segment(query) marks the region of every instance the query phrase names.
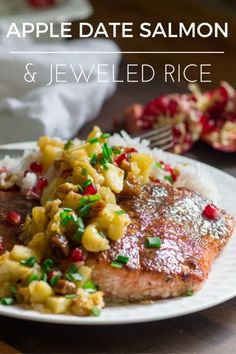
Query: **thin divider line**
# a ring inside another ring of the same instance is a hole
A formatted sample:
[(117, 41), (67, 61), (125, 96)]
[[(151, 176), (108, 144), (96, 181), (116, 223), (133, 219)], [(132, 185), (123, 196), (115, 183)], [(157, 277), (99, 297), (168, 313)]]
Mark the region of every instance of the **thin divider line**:
[(65, 52), (61, 51), (10, 51), (10, 54), (224, 54), (224, 51), (69, 51)]

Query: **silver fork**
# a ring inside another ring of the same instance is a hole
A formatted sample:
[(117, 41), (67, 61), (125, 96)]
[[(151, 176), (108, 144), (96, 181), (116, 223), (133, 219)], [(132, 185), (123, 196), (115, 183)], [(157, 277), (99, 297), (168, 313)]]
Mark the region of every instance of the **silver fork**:
[[(158, 148), (163, 150), (167, 150), (171, 148), (173, 145), (173, 137), (172, 130), (170, 125), (164, 125), (148, 131), (144, 133), (140, 134), (133, 135), (133, 137), (139, 137), (141, 140), (146, 139), (150, 141), (150, 145), (148, 145), (152, 148)], [(8, 155), (14, 157), (20, 157), (29, 146), (28, 145), (28, 144), (21, 143), (20, 145), (19, 143), (19, 148), (11, 147), (11, 145), (7, 146), (1, 146), (0, 144), (0, 158), (2, 158), (6, 155)]]
[(150, 141), (150, 145), (148, 145), (152, 148), (158, 148), (163, 150), (167, 150), (171, 148), (173, 145), (173, 138), (172, 127), (169, 125), (163, 125), (148, 131), (144, 133), (133, 135), (135, 137), (139, 137), (141, 140), (146, 139)]

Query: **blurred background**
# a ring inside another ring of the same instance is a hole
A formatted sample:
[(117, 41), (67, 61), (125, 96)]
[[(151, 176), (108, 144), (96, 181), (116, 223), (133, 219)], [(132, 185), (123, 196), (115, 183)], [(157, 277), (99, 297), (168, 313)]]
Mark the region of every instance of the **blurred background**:
[[(184, 22), (185, 24), (207, 22), (213, 23), (216, 22), (222, 23), (229, 22), (229, 38), (186, 38), (170, 39), (159, 37), (155, 39), (149, 38), (140, 38), (136, 36), (135, 40), (124, 38), (117, 38), (117, 42), (122, 50), (134, 51), (138, 50), (142, 51), (155, 50), (161, 51), (176, 50), (215, 51), (219, 50), (226, 51), (224, 56), (219, 55), (207, 56), (195, 55), (192, 57), (181, 55), (176, 55), (172, 56), (166, 55), (125, 55), (124, 60), (142, 63), (147, 62), (154, 65), (168, 63), (179, 63), (185, 65), (192, 61), (197, 64), (207, 62), (211, 62), (214, 81), (213, 85), (218, 85), (222, 79), (227, 80), (234, 86), (236, 86), (236, 74), (235, 70), (236, 54), (235, 37), (236, 39), (236, 0), (174, 0), (165, 1), (147, 0), (124, 0), (114, 1), (104, 0), (102, 1), (90, 0), (95, 12), (88, 21), (95, 24), (101, 21), (132, 21), (137, 28), (140, 23), (145, 22), (155, 23), (160, 21), (164, 24), (171, 22), (176, 26), (180, 22)], [(204, 87), (213, 87), (209, 84)], [(185, 86), (185, 82), (180, 83)]]
[[(199, 54), (193, 55), (175, 54), (124, 54), (121, 58), (108, 55), (102, 56), (95, 55), (81, 56), (67, 56), (66, 61), (75, 63), (83, 60), (86, 64), (94, 61), (114, 63), (119, 69), (119, 80), (125, 79), (127, 63), (151, 64), (155, 69), (162, 68), (166, 63), (175, 65), (179, 64), (183, 67), (191, 63), (198, 64), (211, 63), (211, 76), (212, 82), (200, 85), (203, 90), (208, 90), (219, 87), (221, 80), (228, 81), (234, 88), (236, 84), (236, 48), (235, 44), (236, 32), (236, 0), (172, 0), (166, 1), (146, 0), (119, 0), (115, 1), (105, 0), (100, 1), (94, 0), (0, 0), (0, 25), (12, 22), (35, 21), (53, 22), (72, 21), (72, 29), (73, 39), (59, 44), (61, 50), (88, 48), (129, 51), (224, 51), (224, 54)], [(111, 132), (119, 128), (115, 124), (123, 115), (126, 107), (135, 103), (145, 105), (151, 100), (161, 95), (173, 93), (184, 93), (188, 91), (188, 83), (183, 79), (177, 83), (165, 83), (158, 75), (149, 83), (132, 83), (122, 82), (105, 87), (100, 86), (86, 85), (87, 94), (84, 86), (70, 87), (71, 95), (68, 86), (62, 89), (61, 85), (56, 85), (46, 92), (44, 88), (40, 87), (28, 86), (26, 95), (19, 98), (19, 88), (14, 98), (5, 95), (4, 105), (0, 100), (0, 110), (3, 134), (0, 138), (0, 143), (36, 139), (38, 135), (46, 134), (60, 136), (65, 140), (76, 134), (83, 137), (89, 132), (94, 124), (100, 125), (105, 131)], [(176, 29), (179, 22), (183, 22), (187, 25), (192, 22), (199, 23), (205, 22), (222, 24), (228, 21), (229, 27), (229, 37), (211, 38), (163, 38), (159, 36), (155, 38), (141, 38), (137, 35), (139, 26), (143, 22), (149, 22), (153, 24), (160, 22), (164, 25), (171, 21)], [(123, 38), (119, 36), (113, 40), (106, 40), (102, 43), (92, 39), (84, 40), (77, 40), (77, 26), (79, 21), (88, 21), (96, 28), (99, 22), (134, 22), (134, 38)], [(45, 63), (62, 57), (56, 56), (37, 57), (33, 55), (32, 59), (38, 62), (40, 70), (44, 70)], [(4, 70), (0, 70), (0, 98), (1, 100), (1, 86), (6, 87), (11, 76), (11, 89), (17, 76), (10, 73), (4, 82)], [(30, 57), (23, 58), (16, 55), (5, 60), (5, 68), (9, 62), (13, 65), (29, 61)], [(236, 111), (229, 117), (233, 127), (234, 151), (236, 151)], [(44, 48), (59, 48), (45, 38)], [(17, 134), (12, 131), (10, 122), (15, 122), (17, 129)], [(36, 44), (32, 42), (27, 45), (35, 50)], [(203, 155), (208, 151), (206, 145), (202, 146)], [(26, 129), (21, 129), (25, 123), (29, 135), (25, 135)], [(7, 107), (9, 114), (3, 119)], [(222, 87), (217, 95), (226, 89)], [(50, 130), (48, 125), (55, 127)], [(236, 97), (233, 103), (236, 107)], [(45, 107), (45, 101), (50, 108)], [(21, 73), (21, 69), (16, 72)]]

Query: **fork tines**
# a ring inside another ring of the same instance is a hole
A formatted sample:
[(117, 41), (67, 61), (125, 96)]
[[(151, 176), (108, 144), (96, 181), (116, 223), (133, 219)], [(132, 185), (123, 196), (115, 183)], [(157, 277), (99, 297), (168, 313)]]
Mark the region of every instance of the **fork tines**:
[(173, 138), (172, 127), (169, 125), (163, 125), (148, 131), (144, 133), (136, 135), (135, 137), (139, 137), (141, 140), (146, 139), (150, 141), (150, 145), (148, 145), (152, 148), (158, 148), (163, 150), (167, 150), (171, 148), (173, 145)]

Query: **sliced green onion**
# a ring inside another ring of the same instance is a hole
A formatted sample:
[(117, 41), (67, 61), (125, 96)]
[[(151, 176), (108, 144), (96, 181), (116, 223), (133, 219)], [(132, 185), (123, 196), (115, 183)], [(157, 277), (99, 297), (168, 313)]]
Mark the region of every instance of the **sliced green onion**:
[(83, 188), (79, 185), (77, 185), (78, 191), (78, 192), (83, 193)]
[(48, 273), (48, 272), (52, 271), (52, 270), (54, 266), (54, 261), (51, 259), (47, 259), (43, 262), (42, 266), (41, 266), (44, 271), (44, 272)]
[(110, 134), (108, 133), (105, 133), (101, 134), (100, 138), (102, 139), (106, 139), (110, 137)]
[(60, 216), (60, 222), (61, 226), (65, 226), (70, 222), (71, 218), (70, 214), (66, 211), (65, 210), (61, 212), (59, 216)]
[(114, 214), (118, 215), (122, 215), (127, 213), (123, 210), (117, 210), (119, 211), (114, 211)]
[(71, 140), (69, 140), (65, 143), (64, 148), (65, 150), (69, 149), (73, 144), (73, 141)]
[(85, 181), (83, 186), (86, 187), (87, 187), (92, 184), (92, 181), (89, 179)]
[(70, 213), (73, 212), (73, 209), (69, 208), (64, 208), (62, 212), (60, 214), (60, 224), (63, 226), (67, 226), (67, 224), (71, 221), (75, 223), (76, 223), (77, 219), (77, 217), (74, 213)]
[(129, 258), (131, 257), (123, 255), (118, 255), (116, 259), (114, 260), (117, 262), (124, 263), (122, 264), (127, 264), (129, 262)]
[(105, 142), (102, 146), (102, 150), (103, 156), (108, 162), (112, 163), (112, 150), (110, 146), (106, 143)]
[(46, 273), (44, 272), (43, 272), (40, 279), (41, 280), (45, 282), (47, 282), (47, 280), (48, 278)]
[(131, 257), (123, 255), (121, 255), (121, 254), (116, 257), (116, 258), (111, 264), (112, 267), (121, 268), (129, 262), (129, 258)]
[(81, 240), (81, 238), (85, 230), (85, 227), (83, 221), (81, 217), (78, 217), (77, 220), (77, 228), (73, 237), (74, 240), (78, 242), (82, 241)]
[(163, 177), (165, 178), (164, 179), (170, 182), (171, 183), (173, 183), (173, 179), (172, 176), (168, 175)]
[(160, 168), (161, 170), (163, 167), (163, 166), (160, 161), (159, 161), (155, 163), (156, 167)]
[(90, 280), (88, 281), (83, 285), (83, 289), (87, 291), (87, 292), (91, 294), (96, 292), (98, 289), (94, 283)]
[(68, 299), (72, 299), (76, 298), (77, 295), (75, 294), (69, 294), (65, 295), (65, 298)]
[(99, 142), (99, 139), (95, 137), (93, 138), (91, 138), (87, 140), (88, 143), (93, 144)]
[(108, 164), (104, 164), (103, 167), (105, 171), (108, 171), (109, 169), (109, 165)]
[(71, 221), (74, 223), (78, 222), (77, 221), (77, 217), (74, 213), (72, 214), (71, 215)]
[(194, 294), (193, 290), (187, 290), (184, 295), (185, 296), (192, 296)]
[(88, 196), (88, 200), (91, 204), (92, 203), (99, 201), (101, 199), (101, 195), (99, 194), (93, 194), (95, 195), (90, 195)]
[(72, 273), (70, 274), (74, 273), (77, 273), (78, 272), (78, 268), (75, 264), (71, 264), (67, 270), (67, 273)]
[(57, 272), (57, 274), (53, 275), (50, 280), (50, 284), (51, 286), (55, 286), (58, 282), (62, 275), (62, 274), (61, 272)]
[(0, 299), (0, 304), (2, 305), (9, 306), (14, 304), (15, 303), (15, 299), (12, 297), (3, 297), (1, 298)]
[(79, 208), (87, 204), (88, 202), (88, 196), (85, 196), (81, 198), (79, 202)]
[(78, 211), (80, 217), (84, 217), (88, 216), (89, 213), (91, 209), (91, 205), (87, 204), (88, 205), (84, 205), (82, 208), (81, 207)]
[(78, 217), (77, 219), (77, 223), (78, 227), (83, 228), (84, 228), (84, 223), (82, 219), (83, 218)]
[(99, 317), (101, 315), (101, 311), (98, 307), (94, 306), (91, 310), (91, 315), (95, 317)]
[(29, 285), (31, 282), (39, 280), (39, 276), (36, 274), (33, 273), (29, 275), (28, 280)]
[(10, 287), (10, 291), (12, 295), (16, 295), (17, 291), (16, 287), (12, 285), (10, 285), (9, 289)]
[(121, 153), (121, 149), (120, 148), (116, 146), (112, 146), (111, 148), (114, 155), (120, 155)]
[(97, 161), (97, 155), (95, 154), (93, 154), (91, 158), (90, 163), (93, 167), (96, 165)]
[(82, 167), (81, 172), (81, 173), (83, 176), (87, 176), (88, 174), (88, 172), (87, 168)]
[(119, 262), (113, 261), (112, 260), (111, 265), (112, 267), (119, 268), (123, 268), (123, 265), (125, 265)]
[(161, 246), (161, 241), (160, 237), (147, 237), (146, 242), (146, 247), (151, 248), (160, 248)]
[(82, 280), (82, 276), (78, 273), (66, 273), (65, 276), (66, 279), (72, 282), (77, 282)]
[(37, 263), (37, 258), (33, 256), (34, 257), (29, 257), (28, 259), (22, 260), (21, 259), (20, 264), (31, 268)]
[(106, 236), (103, 231), (99, 230), (101, 231), (98, 231), (98, 232), (101, 237), (106, 238)]

